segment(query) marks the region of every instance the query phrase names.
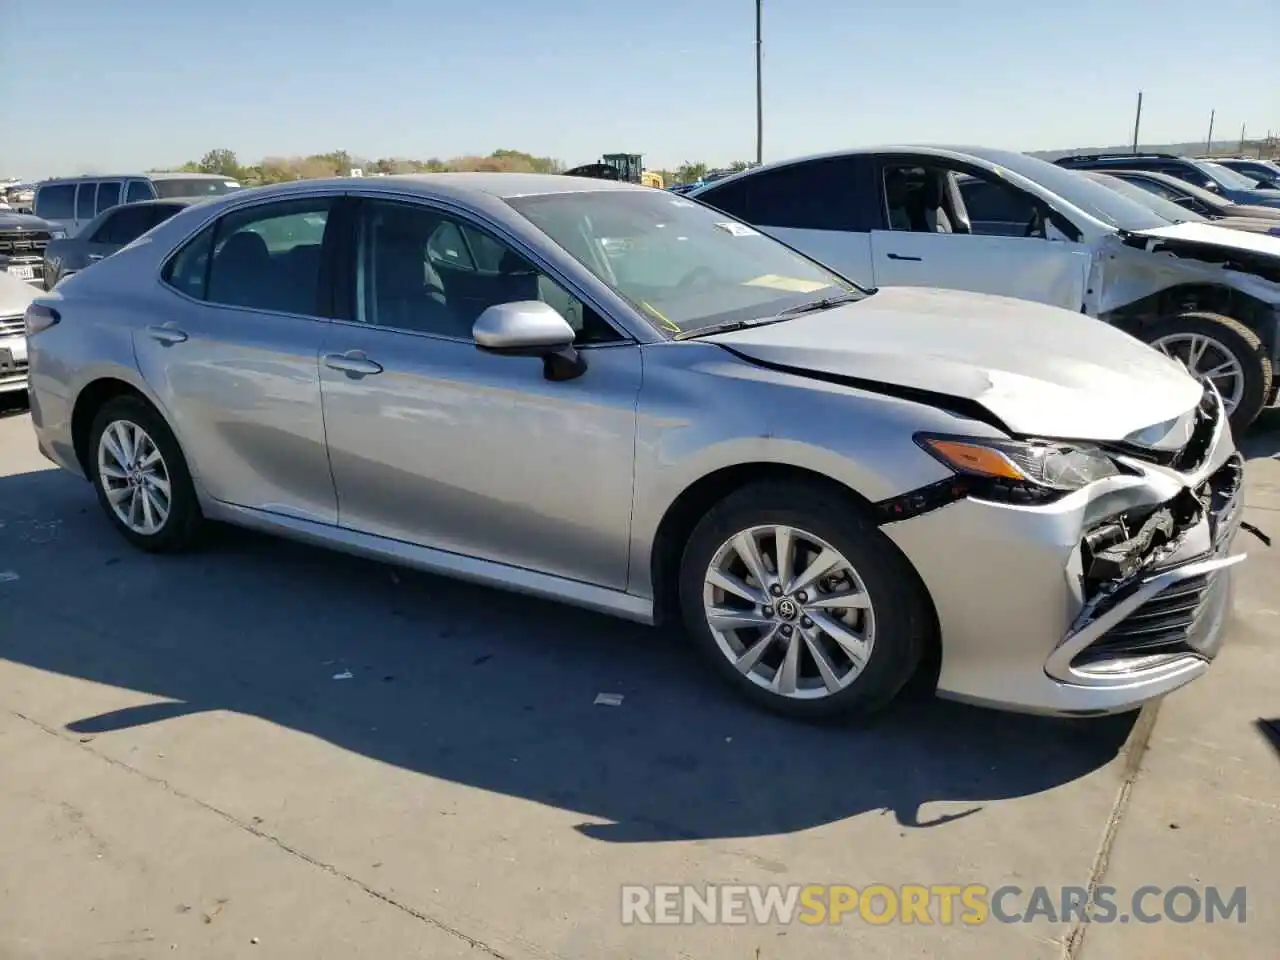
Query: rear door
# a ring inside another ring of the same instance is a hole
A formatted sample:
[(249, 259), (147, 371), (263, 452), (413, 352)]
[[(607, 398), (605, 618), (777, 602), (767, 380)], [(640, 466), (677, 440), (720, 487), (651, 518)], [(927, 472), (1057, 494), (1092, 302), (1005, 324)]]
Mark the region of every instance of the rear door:
[[(1085, 285), (1091, 260), (1089, 247), (1070, 238), (1079, 235), (1073, 225), (1063, 222), (1036, 198), (979, 168), (931, 157), (902, 155), (881, 157), (878, 163), (879, 227), (870, 233), (875, 285), (940, 287), (1027, 299), (1078, 311), (1083, 309)], [(943, 177), (943, 205), (950, 231), (945, 233), (900, 210), (891, 210), (884, 183), (893, 182), (906, 199), (894, 199), (909, 209), (917, 202), (910, 191), (922, 187), (929, 177)]]
[(729, 180), (698, 194), (698, 200), (741, 219), (863, 286), (874, 286), (870, 238), (874, 212), (872, 169), (869, 157), (858, 154), (811, 159)]
[(337, 509), (324, 434), (317, 356), (328, 321), (321, 251), (342, 201), (336, 195), (315, 194), (236, 207), (188, 241), (164, 268), (166, 286), (145, 325), (134, 333), (139, 370), (160, 401), (206, 492), (213, 498), (238, 507), (325, 524), (336, 523)]

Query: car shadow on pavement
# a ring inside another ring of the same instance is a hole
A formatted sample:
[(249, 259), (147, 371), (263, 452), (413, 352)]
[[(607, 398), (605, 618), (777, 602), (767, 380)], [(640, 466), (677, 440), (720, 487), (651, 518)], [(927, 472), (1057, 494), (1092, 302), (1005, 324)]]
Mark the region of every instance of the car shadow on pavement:
[(1265, 410), (1255, 423), (1238, 442), (1239, 449), (1250, 459), (1262, 457), (1280, 457), (1280, 407)]
[[(799, 831), (865, 813), (890, 812), (904, 828), (932, 827), (981, 812), (985, 802), (1034, 794), (1083, 776), (1118, 755), (1135, 715), (1076, 721), (1002, 714), (914, 695), (871, 724), (826, 728), (804, 726), (756, 711), (720, 685), (675, 632), (640, 627), (590, 613), (226, 528), (215, 528), (205, 549), (183, 556), (155, 557), (134, 551), (107, 525), (86, 482), (50, 470), (0, 478), (0, 566), (20, 573), (0, 602), (0, 655), (20, 664), (174, 700), (79, 718), (67, 728), (80, 735), (101, 735), (204, 711), (236, 711), (322, 738), (338, 747), (415, 772), (576, 812), (608, 823), (580, 825), (583, 833), (609, 843), (745, 837)], [(601, 692), (623, 695), (619, 706), (595, 705)], [(948, 804), (939, 816), (921, 810), (934, 801)]]

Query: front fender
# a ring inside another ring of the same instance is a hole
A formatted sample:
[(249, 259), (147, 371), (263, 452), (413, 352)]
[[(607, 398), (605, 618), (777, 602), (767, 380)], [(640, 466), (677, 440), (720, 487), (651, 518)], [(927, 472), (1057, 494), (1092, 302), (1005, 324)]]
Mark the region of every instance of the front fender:
[(989, 425), (913, 401), (759, 367), (709, 343), (687, 342), (646, 346), (645, 377), (638, 408), (629, 587), (637, 595), (653, 596), (651, 563), (661, 522), (682, 494), (700, 480), (724, 469), (753, 464), (788, 465), (831, 479), (872, 503), (943, 480), (952, 474), (918, 447), (912, 437), (918, 431), (986, 436), (1002, 436)]

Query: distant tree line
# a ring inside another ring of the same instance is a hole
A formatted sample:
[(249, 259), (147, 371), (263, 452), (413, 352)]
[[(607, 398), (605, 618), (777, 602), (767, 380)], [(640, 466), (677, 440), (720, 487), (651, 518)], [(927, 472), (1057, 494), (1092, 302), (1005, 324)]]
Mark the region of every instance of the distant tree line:
[(361, 169), (365, 175), (461, 171), (558, 173), (564, 169), (563, 163), (553, 157), (538, 157), (521, 151), (504, 149), (496, 150), (487, 156), (462, 156), (449, 159), (431, 158), (423, 160), (396, 157), (375, 159), (362, 158), (343, 150), (305, 156), (268, 156), (253, 164), (242, 164), (234, 151), (224, 148), (209, 150), (199, 161), (189, 161), (174, 169), (183, 172), (199, 172), (217, 174), (249, 184), (264, 184), (295, 180), (348, 175), (352, 169)]
[[(565, 164), (558, 159), (509, 149), (498, 149), (486, 156), (468, 155), (444, 159), (434, 157), (423, 160), (397, 157), (371, 159), (359, 157), (343, 150), (305, 156), (268, 156), (253, 164), (241, 164), (235, 152), (225, 148), (211, 149), (198, 161), (189, 161), (174, 169), (183, 172), (199, 172), (217, 174), (248, 184), (266, 184), (294, 180), (348, 175), (352, 169), (361, 169), (365, 175), (465, 171), (557, 173), (564, 172)], [(711, 172), (707, 163), (687, 161), (676, 170), (659, 170), (665, 184), (696, 182)], [(745, 161), (737, 161), (722, 169), (737, 171), (753, 165)]]

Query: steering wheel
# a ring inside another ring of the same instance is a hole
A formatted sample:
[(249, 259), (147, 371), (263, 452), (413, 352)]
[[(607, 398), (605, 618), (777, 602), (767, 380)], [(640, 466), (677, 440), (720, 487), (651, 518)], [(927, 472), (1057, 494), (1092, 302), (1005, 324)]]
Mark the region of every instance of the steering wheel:
[(705, 288), (709, 283), (714, 282), (716, 275), (711, 269), (705, 266), (698, 266), (688, 273), (678, 282), (677, 287), (682, 288)]

